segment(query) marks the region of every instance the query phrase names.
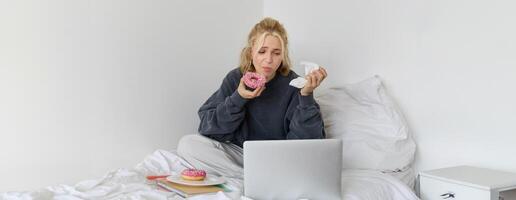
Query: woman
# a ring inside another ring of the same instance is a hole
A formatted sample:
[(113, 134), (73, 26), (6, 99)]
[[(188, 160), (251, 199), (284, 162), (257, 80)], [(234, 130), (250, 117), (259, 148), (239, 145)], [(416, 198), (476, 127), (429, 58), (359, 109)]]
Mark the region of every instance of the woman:
[[(210, 173), (216, 173), (223, 176), (241, 178), (243, 174), (242, 146), (244, 141), (249, 140), (313, 139), (325, 138), (323, 123), (318, 104), (314, 100), (312, 93), (328, 75), (322, 67), (306, 76), (307, 82), (301, 90), (289, 85), (290, 81), (299, 76), (291, 70), (291, 64), (288, 52), (288, 42), (286, 30), (277, 20), (270, 18), (265, 18), (253, 27), (248, 37), (247, 45), (241, 52), (239, 67), (229, 72), (224, 79), (221, 86), (201, 107), (198, 112), (200, 117), (199, 135), (185, 135), (178, 144), (178, 153), (196, 168), (206, 170)], [(256, 72), (266, 77), (266, 85), (249, 91), (243, 81), (243, 75), (247, 72)]]

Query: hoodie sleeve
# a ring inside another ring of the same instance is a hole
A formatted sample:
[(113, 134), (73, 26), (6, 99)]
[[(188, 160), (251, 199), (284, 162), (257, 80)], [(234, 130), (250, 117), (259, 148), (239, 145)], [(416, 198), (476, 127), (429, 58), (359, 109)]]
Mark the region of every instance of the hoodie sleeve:
[(233, 140), (235, 136), (234, 134), (243, 122), (245, 115), (245, 111), (244, 106), (248, 100), (247, 100), (240, 96), (238, 92), (236, 91), (240, 80), (241, 75), (236, 71), (231, 71), (225, 78), (219, 89), (214, 93), (209, 98), (200, 108), (198, 112), (200, 119), (200, 124), (198, 129), (199, 133), (203, 135), (221, 142), (225, 142)]
[(314, 99), (313, 95), (306, 96), (302, 96), (299, 92), (295, 92), (292, 100), (287, 111), (287, 114), (285, 122), (285, 127), (288, 127), (286, 138), (289, 139), (318, 139), (325, 138), (324, 124), (321, 115), (319, 106)]

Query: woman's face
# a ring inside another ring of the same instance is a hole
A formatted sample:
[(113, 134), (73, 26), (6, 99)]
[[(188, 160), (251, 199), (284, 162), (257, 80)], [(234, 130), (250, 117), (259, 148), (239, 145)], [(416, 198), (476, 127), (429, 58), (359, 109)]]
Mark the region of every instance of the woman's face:
[(257, 73), (263, 74), (266, 78), (267, 82), (271, 80), (275, 75), (277, 70), (282, 62), (283, 57), (282, 50), (281, 42), (277, 37), (269, 35), (265, 37), (263, 44), (260, 49), (256, 50), (260, 45), (256, 44), (252, 47), (254, 53), (252, 61)]

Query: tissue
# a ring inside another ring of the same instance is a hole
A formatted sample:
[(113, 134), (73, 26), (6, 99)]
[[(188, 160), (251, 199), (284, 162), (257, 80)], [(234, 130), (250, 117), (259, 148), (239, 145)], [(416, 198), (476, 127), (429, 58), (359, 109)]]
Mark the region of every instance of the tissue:
[[(305, 76), (316, 70), (317, 70), (320, 68), (318, 64), (311, 62), (303, 61), (299, 63), (301, 64), (300, 65), (304, 67), (305, 71)], [(307, 81), (304, 77), (299, 77), (295, 79), (294, 78), (291, 82), (288, 84), (297, 88), (303, 88)]]

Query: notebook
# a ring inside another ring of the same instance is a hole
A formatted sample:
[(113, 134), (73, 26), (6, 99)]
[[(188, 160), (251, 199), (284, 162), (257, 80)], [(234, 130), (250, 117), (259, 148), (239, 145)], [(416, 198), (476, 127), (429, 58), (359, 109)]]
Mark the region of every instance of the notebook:
[(197, 195), (204, 194), (216, 193), (220, 191), (225, 191), (223, 187), (218, 185), (204, 186), (193, 186), (183, 185), (175, 183), (168, 181), (165, 179), (159, 179), (158, 181), (157, 179), (157, 184), (161, 187), (169, 191), (172, 191), (185, 198)]
[(244, 142), (244, 196), (254, 199), (291, 199), (334, 200), (341, 199), (342, 144), (342, 141), (337, 139), (314, 139), (310, 140), (286, 140), (248, 141)]

